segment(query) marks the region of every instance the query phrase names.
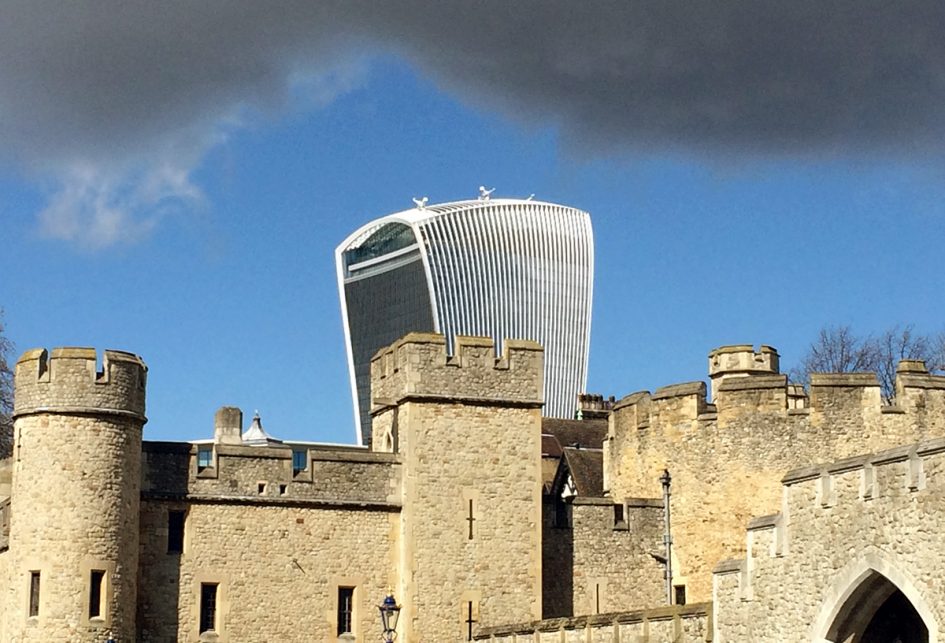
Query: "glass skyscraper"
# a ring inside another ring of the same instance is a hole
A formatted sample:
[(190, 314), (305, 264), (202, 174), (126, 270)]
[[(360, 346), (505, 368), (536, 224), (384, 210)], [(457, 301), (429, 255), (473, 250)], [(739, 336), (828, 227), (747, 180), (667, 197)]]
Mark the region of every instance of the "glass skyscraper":
[(572, 417), (578, 393), (584, 392), (586, 383), (593, 281), (593, 237), (589, 214), (573, 208), (540, 201), (486, 198), (418, 207), (374, 220), (355, 231), (336, 249), (336, 263), (359, 444), (370, 442), (370, 361), (375, 352), (411, 331), (444, 333), (451, 351), (454, 335), (492, 336), (499, 351), (504, 338), (528, 339), (540, 342), (545, 348), (545, 416)]

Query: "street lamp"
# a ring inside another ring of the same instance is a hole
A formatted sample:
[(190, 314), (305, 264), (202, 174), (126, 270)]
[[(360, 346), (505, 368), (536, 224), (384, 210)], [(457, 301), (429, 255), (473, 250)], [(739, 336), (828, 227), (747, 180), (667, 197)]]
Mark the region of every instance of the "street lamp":
[(386, 643), (393, 643), (396, 637), (396, 626), (401, 608), (396, 602), (392, 594), (388, 594), (387, 596), (379, 607), (382, 621), (384, 641)]

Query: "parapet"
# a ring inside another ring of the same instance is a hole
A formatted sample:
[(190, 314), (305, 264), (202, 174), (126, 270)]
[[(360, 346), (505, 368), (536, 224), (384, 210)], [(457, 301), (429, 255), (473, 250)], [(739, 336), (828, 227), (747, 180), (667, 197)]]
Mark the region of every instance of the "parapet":
[(123, 351), (107, 350), (102, 354), (101, 369), (97, 367), (97, 355), (94, 348), (63, 347), (54, 349), (50, 352), (44, 349), (27, 350), (16, 363), (15, 374), (14, 418), (37, 413), (51, 413), (105, 415), (122, 415), (145, 421), (145, 395), (147, 368), (140, 356)]
[(708, 357), (712, 399), (715, 401), (719, 386), (724, 380), (735, 377), (744, 377), (762, 375), (777, 375), (779, 371), (779, 356), (775, 348), (762, 344), (757, 352), (752, 345), (731, 345), (720, 347), (711, 351)]
[(543, 350), (540, 344), (526, 340), (505, 340), (502, 355), (497, 357), (493, 340), (488, 338), (456, 336), (453, 356), (448, 354), (444, 335), (425, 333), (410, 333), (373, 357), (371, 365), (372, 383), (372, 411), (410, 399), (417, 399), (493, 403), (538, 407), (543, 403)]
[(690, 422), (717, 421), (726, 426), (737, 417), (759, 414), (796, 417), (799, 424), (806, 425), (810, 421), (819, 426), (825, 421), (833, 426), (883, 422), (883, 432), (905, 430), (912, 418), (921, 416), (927, 431), (920, 436), (933, 436), (945, 431), (945, 418), (938, 409), (945, 408), (945, 376), (930, 374), (922, 360), (902, 360), (897, 367), (895, 406), (883, 405), (878, 377), (873, 373), (810, 373), (809, 392), (779, 372), (779, 356), (774, 348), (763, 344), (756, 350), (751, 344), (719, 347), (709, 353), (709, 372), (712, 388), (711, 404), (707, 398), (705, 384), (697, 381), (665, 386), (652, 393), (645, 391), (630, 394), (612, 405), (612, 414), (617, 425), (639, 429)]

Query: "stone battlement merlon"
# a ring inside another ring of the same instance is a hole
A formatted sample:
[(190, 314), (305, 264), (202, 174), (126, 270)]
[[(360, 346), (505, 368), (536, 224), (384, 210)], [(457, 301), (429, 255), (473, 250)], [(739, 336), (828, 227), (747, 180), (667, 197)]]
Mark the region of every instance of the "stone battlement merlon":
[(615, 403), (612, 412), (619, 415), (632, 414), (637, 419), (632, 423), (638, 428), (645, 428), (649, 426), (653, 417), (659, 417), (671, 414), (681, 420), (696, 420), (711, 410), (711, 405), (707, 404), (706, 389), (705, 382), (694, 381), (660, 387), (653, 394), (648, 391), (639, 391), (626, 396)]
[(411, 333), (379, 352), (372, 358), (372, 408), (376, 410), (407, 399), (452, 400), (463, 402), (501, 403), (539, 407), (543, 402), (543, 348), (534, 341), (508, 339), (504, 341), (502, 355), (496, 355), (494, 341), (489, 338), (456, 336), (453, 355), (447, 354), (447, 342), (443, 335), (428, 333)]
[(25, 351), (16, 363), (15, 371), (14, 418), (39, 412), (130, 416), (145, 421), (145, 394), (147, 367), (139, 356), (125, 351), (105, 350), (102, 355), (101, 369), (98, 369), (96, 349), (81, 347), (62, 347), (49, 350), (39, 348)]

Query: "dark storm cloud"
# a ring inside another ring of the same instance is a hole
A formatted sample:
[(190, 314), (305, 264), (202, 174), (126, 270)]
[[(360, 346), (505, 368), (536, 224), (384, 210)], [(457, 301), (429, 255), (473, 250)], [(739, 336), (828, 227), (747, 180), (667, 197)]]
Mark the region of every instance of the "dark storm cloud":
[(382, 39), (397, 42), (420, 66), (433, 72), (460, 95), (467, 94), (527, 118), (541, 117), (559, 123), (574, 144), (617, 148), (741, 152), (766, 154), (870, 151), (880, 149), (938, 148), (945, 121), (945, 2), (903, 2), (661, 2), (650, 2), (588, 3), (473, 3), (449, 7), (437, 4), (399, 19), (393, 9), (376, 31)]
[(0, 152), (9, 160), (58, 183), (41, 218), (47, 233), (99, 246), (146, 232), (169, 201), (197, 202), (201, 196), (188, 176), (205, 152), (246, 120), (303, 99), (323, 103), (358, 82), (358, 60), (385, 50), (406, 57), (461, 99), (492, 107), (520, 121), (556, 124), (570, 146), (585, 153), (671, 150), (706, 155), (785, 155), (938, 152), (945, 119), (945, 2), (621, 2), (617, 3), (512, 1), (452, 2), (134, 2), (115, 0), (71, 3), (11, 0), (0, 6)]

